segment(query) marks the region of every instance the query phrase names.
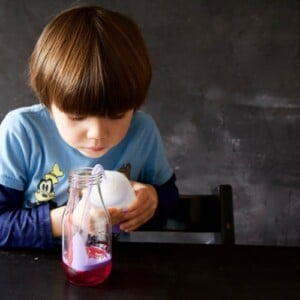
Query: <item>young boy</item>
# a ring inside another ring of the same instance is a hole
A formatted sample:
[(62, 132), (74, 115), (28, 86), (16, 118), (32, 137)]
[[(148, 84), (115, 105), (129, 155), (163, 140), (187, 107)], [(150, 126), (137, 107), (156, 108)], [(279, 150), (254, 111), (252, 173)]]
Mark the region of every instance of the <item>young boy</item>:
[(93, 6), (83, 6), (70, 9), (61, 13), (46, 26), (37, 42), (29, 63), (30, 79), (31, 86), (40, 100), (40, 104), (17, 109), (7, 114), (0, 127), (0, 247), (16, 247), (49, 248), (53, 246), (55, 238), (61, 238), (61, 224), (62, 216), (68, 197), (68, 176), (71, 169), (90, 166), (100, 163), (105, 169), (123, 171), (132, 182), (136, 197), (126, 212), (113, 208), (109, 209), (113, 225), (121, 221), (121, 230), (130, 231), (143, 227), (159, 228), (163, 225), (171, 209), (177, 204), (178, 196), (174, 173), (167, 160), (159, 132), (152, 118), (148, 115), (138, 110), (144, 102), (151, 79), (151, 66), (143, 38), (137, 25), (127, 17), (119, 13)]

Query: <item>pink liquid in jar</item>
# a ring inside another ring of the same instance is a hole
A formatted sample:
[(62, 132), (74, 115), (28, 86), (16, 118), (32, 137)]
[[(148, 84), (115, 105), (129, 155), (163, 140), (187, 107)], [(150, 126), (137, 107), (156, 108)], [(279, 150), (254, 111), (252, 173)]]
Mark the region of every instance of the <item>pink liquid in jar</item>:
[(104, 250), (96, 247), (88, 247), (86, 248), (89, 260), (87, 264), (83, 266), (79, 271), (71, 267), (68, 263), (67, 254), (63, 255), (63, 270), (66, 276), (70, 282), (76, 285), (83, 286), (91, 286), (96, 285), (102, 283), (106, 279), (107, 279), (111, 272), (112, 266), (111, 255)]

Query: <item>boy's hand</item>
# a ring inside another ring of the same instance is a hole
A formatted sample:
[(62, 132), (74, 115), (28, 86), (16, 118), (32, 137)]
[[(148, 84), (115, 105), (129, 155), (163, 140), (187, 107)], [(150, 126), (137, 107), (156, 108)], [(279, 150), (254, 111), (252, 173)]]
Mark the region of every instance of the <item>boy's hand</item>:
[(72, 215), (72, 221), (73, 225), (79, 227), (77, 228), (91, 234), (95, 234), (95, 232), (104, 230), (105, 224), (105, 212), (103, 208), (92, 205), (90, 206), (87, 199), (81, 199), (75, 208)]
[(136, 195), (136, 199), (133, 202), (128, 208), (127, 212), (125, 212), (120, 229), (127, 232), (132, 231), (136, 229), (145, 223), (151, 218), (152, 218), (156, 210), (158, 204), (158, 200), (157, 195), (155, 188), (151, 185), (138, 182), (131, 182)]
[(112, 225), (112, 226), (117, 224), (121, 223), (124, 218), (124, 211), (122, 209), (118, 208), (108, 208), (108, 210), (110, 217)]
[[(132, 231), (136, 229), (148, 221), (154, 214), (158, 204), (158, 200), (157, 195), (155, 188), (151, 185), (138, 182), (131, 182), (136, 195), (136, 198), (128, 208), (126, 212), (119, 208), (108, 208), (109, 213), (112, 225), (121, 224), (120, 229), (127, 232)], [(80, 202), (73, 215), (74, 220), (81, 220), (82, 208)], [(92, 219), (101, 218), (101, 214), (93, 210), (92, 213)], [(89, 228), (89, 231), (93, 231), (93, 228)], [(84, 226), (90, 227), (89, 223)]]
[(51, 210), (50, 213), (50, 217), (52, 233), (53, 237), (58, 238), (56, 237), (61, 237), (62, 233), (62, 217), (66, 206), (62, 206)]

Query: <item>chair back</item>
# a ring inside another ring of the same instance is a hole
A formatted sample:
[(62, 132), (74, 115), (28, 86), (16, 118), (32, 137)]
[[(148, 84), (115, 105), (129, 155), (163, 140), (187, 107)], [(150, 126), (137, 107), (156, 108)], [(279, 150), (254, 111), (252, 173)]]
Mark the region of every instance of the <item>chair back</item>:
[(180, 195), (180, 199), (178, 207), (168, 220), (164, 230), (178, 232), (203, 233), (210, 233), (214, 238), (214, 243), (218, 243), (230, 245), (235, 244), (234, 218), (233, 211), (233, 197), (231, 185), (220, 185), (210, 194), (196, 194), (188, 195), (184, 194)]

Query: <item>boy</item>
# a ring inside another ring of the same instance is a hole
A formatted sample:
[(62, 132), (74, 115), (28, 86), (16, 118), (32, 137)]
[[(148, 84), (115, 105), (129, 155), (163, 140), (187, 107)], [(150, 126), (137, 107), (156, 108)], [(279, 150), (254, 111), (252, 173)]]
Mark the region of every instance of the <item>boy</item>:
[(54, 244), (54, 240), (61, 237), (61, 224), (62, 216), (68, 197), (68, 176), (71, 169), (90, 166), (99, 163), (106, 169), (123, 171), (132, 182), (136, 196), (126, 213), (112, 207), (109, 211), (113, 225), (121, 222), (121, 230), (130, 231), (143, 227), (157, 228), (163, 226), (169, 212), (178, 202), (178, 192), (175, 182), (175, 176), (166, 158), (159, 132), (152, 118), (148, 115), (138, 110), (144, 102), (151, 79), (151, 66), (143, 38), (136, 24), (125, 15), (94, 6), (81, 6), (64, 11), (56, 17), (46, 26), (37, 42), (29, 63), (30, 79), (31, 86), (40, 100), (40, 104), (17, 109), (9, 113), (2, 122), (0, 128), (0, 247), (51, 248)]

